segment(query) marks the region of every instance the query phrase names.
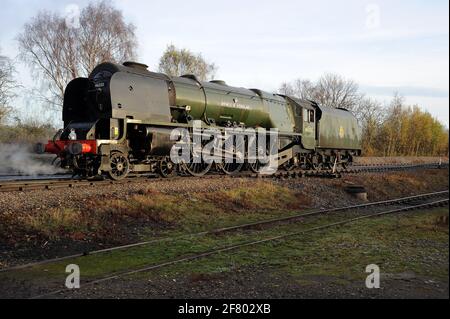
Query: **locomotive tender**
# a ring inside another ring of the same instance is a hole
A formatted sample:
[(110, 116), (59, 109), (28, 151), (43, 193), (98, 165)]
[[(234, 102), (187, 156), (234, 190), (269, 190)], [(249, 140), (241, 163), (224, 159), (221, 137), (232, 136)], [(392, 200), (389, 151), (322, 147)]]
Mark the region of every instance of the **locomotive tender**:
[[(64, 129), (45, 145), (41, 145), (41, 151), (57, 154), (61, 161), (61, 167), (72, 169), (75, 173), (86, 177), (107, 174), (114, 180), (125, 178), (129, 173), (158, 172), (164, 176), (170, 176), (177, 166), (170, 159), (170, 151), (176, 142), (170, 139), (171, 131), (176, 128), (191, 129), (193, 121), (202, 121), (202, 127), (223, 129), (231, 127), (277, 129), (278, 133), (276, 161), (286, 171), (298, 166), (304, 169), (318, 169), (338, 164), (345, 165), (352, 162), (353, 157), (361, 154), (360, 131), (357, 121), (349, 110), (323, 107), (312, 101), (251, 89), (232, 87), (221, 81), (201, 82), (193, 75), (184, 75), (180, 77), (170, 77), (165, 74), (150, 72), (144, 64), (129, 62), (120, 65), (108, 62), (98, 65), (87, 78), (76, 78), (67, 85), (64, 96), (63, 111)], [(215, 166), (229, 175), (246, 168), (258, 172), (261, 162), (247, 157), (245, 163), (219, 163)], [(181, 163), (178, 168), (192, 175), (199, 176), (208, 172), (213, 163)]]

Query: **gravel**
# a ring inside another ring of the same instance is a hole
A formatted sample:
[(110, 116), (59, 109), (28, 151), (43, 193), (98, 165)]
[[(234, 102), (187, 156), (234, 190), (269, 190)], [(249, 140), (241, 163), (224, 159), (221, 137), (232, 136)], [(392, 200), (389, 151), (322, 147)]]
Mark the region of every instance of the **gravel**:
[(151, 277), (145, 278), (122, 278), (82, 289), (78, 291), (69, 292), (51, 297), (54, 298), (123, 298), (194, 299), (203, 298), (238, 299), (242, 298), (255, 299), (275, 299), (279, 298), (300, 299), (316, 298), (327, 299), (346, 298), (350, 299), (363, 298), (380, 298), (384, 299), (395, 298), (448, 298), (449, 294), (448, 281), (438, 281), (425, 277), (417, 276), (413, 273), (381, 274), (381, 284), (380, 289), (366, 289), (364, 280), (357, 281), (321, 275), (307, 276), (299, 280), (284, 273), (274, 272), (270, 269), (259, 266), (254, 266), (246, 269), (236, 269), (236, 271), (221, 274), (201, 276), (188, 275), (180, 277), (172, 277), (162, 276), (158, 278)]

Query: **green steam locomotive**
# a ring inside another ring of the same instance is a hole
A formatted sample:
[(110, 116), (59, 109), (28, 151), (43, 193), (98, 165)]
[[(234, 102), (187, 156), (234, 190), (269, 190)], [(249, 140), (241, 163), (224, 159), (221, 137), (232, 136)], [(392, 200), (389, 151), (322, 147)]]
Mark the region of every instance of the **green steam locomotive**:
[[(232, 87), (221, 81), (200, 82), (194, 75), (184, 75), (180, 77), (170, 77), (165, 74), (150, 72), (145, 64), (126, 62), (122, 64), (102, 63), (93, 70), (88, 78), (78, 78), (71, 81), (65, 91), (63, 110), (64, 129), (45, 145), (41, 145), (41, 151), (55, 154), (60, 158), (62, 167), (71, 169), (77, 174), (87, 177), (105, 174), (116, 180), (124, 178), (131, 173), (158, 173), (164, 176), (172, 176), (177, 169), (195, 176), (205, 175), (214, 167), (229, 175), (247, 169), (258, 172), (264, 164), (262, 160), (245, 152), (238, 155), (236, 147), (214, 163), (201, 160), (176, 163), (170, 158), (171, 150), (180, 141), (173, 138), (174, 129), (192, 130), (192, 123), (200, 121), (202, 129), (215, 129), (221, 131), (232, 128), (240, 129), (277, 130), (276, 151), (270, 153), (278, 167), (287, 170), (298, 168), (313, 170), (348, 164), (361, 153), (361, 133), (356, 119), (350, 111), (344, 109), (322, 107), (315, 102), (277, 94), (268, 93), (261, 90)], [(269, 150), (258, 148), (257, 154), (269, 155)], [(192, 150), (195, 143), (192, 139), (186, 143)], [(244, 137), (243, 143), (247, 145), (253, 142)], [(230, 155), (235, 160), (227, 161)]]

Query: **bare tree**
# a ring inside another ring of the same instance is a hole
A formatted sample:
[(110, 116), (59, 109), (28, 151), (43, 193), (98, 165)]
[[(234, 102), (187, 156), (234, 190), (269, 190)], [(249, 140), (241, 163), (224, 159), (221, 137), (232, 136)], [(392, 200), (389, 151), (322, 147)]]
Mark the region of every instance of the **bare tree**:
[(292, 95), (301, 99), (314, 100), (322, 106), (338, 108), (355, 109), (359, 105), (363, 95), (359, 93), (358, 85), (353, 80), (347, 80), (340, 76), (335, 74), (324, 74), (315, 84), (309, 80), (298, 79), (290, 83), (283, 83), (279, 90), (280, 93), (288, 95)]
[(171, 76), (180, 76), (184, 74), (194, 74), (201, 80), (209, 80), (214, 78), (217, 68), (214, 63), (209, 63), (203, 58), (201, 54), (195, 54), (187, 49), (178, 49), (173, 45), (169, 45), (161, 57), (159, 63), (159, 71), (167, 74)]
[(376, 100), (369, 98), (362, 98), (359, 102), (357, 106), (353, 108), (353, 112), (358, 120), (362, 131), (362, 147), (366, 156), (370, 156), (375, 154), (382, 146), (378, 137), (385, 117), (385, 111), (381, 103)]
[(281, 88), (280, 86), (279, 92), (285, 95), (290, 95), (296, 97), (300, 99), (314, 100), (316, 93), (316, 86), (309, 80), (298, 79), (290, 83), (282, 83)]
[(283, 82), (280, 86), (279, 90), (278, 88), (278, 93), (282, 94), (283, 95), (292, 96), (296, 96), (294, 89), (291, 83), (285, 82)]
[(105, 61), (112, 61), (121, 62), (134, 57), (136, 53), (137, 43), (134, 25), (125, 23), (122, 12), (112, 7), (108, 2), (104, 1), (95, 5), (91, 4), (82, 11), (80, 18), (80, 28), (78, 34), (81, 47), (80, 54), (80, 63), (85, 73), (90, 72), (98, 64)]
[(385, 109), (382, 104), (378, 101), (374, 99), (367, 97), (362, 97), (356, 106), (352, 108), (353, 113), (354, 113), (361, 125), (369, 121), (372, 121), (377, 124), (381, 124), (385, 118), (385, 113), (386, 113)]
[(10, 104), (11, 100), (15, 95), (13, 92), (14, 86), (15, 88), (16, 83), (13, 78), (14, 68), (10, 59), (5, 56), (0, 56), (0, 123), (12, 109)]
[(28, 63), (32, 69), (48, 86), (50, 97), (47, 101), (61, 106), (65, 87), (69, 81), (76, 77), (87, 76), (97, 64), (105, 61), (120, 62), (134, 57), (137, 44), (134, 25), (125, 23), (121, 12), (113, 7), (106, 0), (98, 3), (92, 4), (81, 10), (77, 23), (69, 23), (66, 18), (56, 13), (44, 12), (40, 13), (24, 26), (24, 30), (18, 37), (19, 47), (22, 60)]
[(329, 107), (352, 109), (356, 107), (361, 99), (362, 95), (358, 92), (359, 88), (355, 82), (351, 80), (347, 80), (340, 76), (335, 74), (326, 74), (321, 77), (315, 86), (314, 99), (321, 105)]

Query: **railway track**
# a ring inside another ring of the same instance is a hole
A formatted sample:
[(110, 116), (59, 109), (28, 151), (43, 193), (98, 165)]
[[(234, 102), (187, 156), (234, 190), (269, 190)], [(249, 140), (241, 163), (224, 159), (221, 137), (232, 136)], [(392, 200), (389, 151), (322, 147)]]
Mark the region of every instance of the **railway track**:
[[(104, 253), (130, 249), (141, 246), (145, 246), (159, 242), (169, 242), (181, 239), (192, 239), (210, 235), (217, 235), (245, 229), (255, 229), (259, 231), (265, 227), (279, 225), (285, 223), (294, 223), (300, 221), (304, 224), (306, 218), (327, 214), (335, 217), (339, 217), (338, 213), (353, 213), (350, 217), (344, 214), (344, 218), (329, 223), (317, 225), (294, 232), (280, 234), (282, 235), (264, 237), (254, 240), (243, 241), (238, 243), (203, 251), (190, 255), (182, 255), (160, 262), (135, 269), (128, 269), (100, 278), (83, 283), (83, 287), (96, 284), (141, 272), (154, 270), (170, 266), (179, 263), (191, 261), (198, 259), (203, 258), (224, 252), (228, 252), (242, 248), (285, 239), (315, 231), (324, 230), (328, 228), (340, 226), (361, 220), (385, 215), (399, 213), (411, 210), (437, 206), (448, 205), (448, 190), (437, 192), (417, 195), (388, 200), (322, 210), (316, 210), (299, 214), (249, 223), (214, 229), (196, 233), (164, 238), (89, 252), (22, 265), (0, 270), (0, 272), (10, 272), (16, 270), (48, 264), (61, 262), (67, 260), (74, 259), (89, 255), (104, 254)], [(40, 298), (57, 294), (67, 291), (66, 289), (61, 289), (33, 297)]]
[(33, 181), (19, 182), (17, 181), (0, 183), (0, 192), (28, 191), (35, 190), (49, 190), (65, 188), (99, 186), (104, 185), (121, 184), (134, 182), (136, 180), (130, 179), (125, 180), (121, 182), (109, 180), (93, 180), (71, 179), (64, 179), (60, 180), (47, 180)]
[[(300, 170), (284, 171), (280, 170), (273, 174), (267, 175), (261, 175), (254, 173), (244, 172), (234, 175), (213, 174), (205, 176), (201, 178), (225, 178), (229, 177), (234, 178), (290, 178), (313, 177), (324, 177), (333, 178), (342, 176), (344, 174), (351, 174), (369, 172), (376, 172), (399, 171), (417, 169), (428, 169), (448, 167), (448, 163), (430, 163), (428, 164), (407, 164), (367, 165), (360, 165), (334, 171), (332, 170), (326, 170), (308, 171)], [(91, 180), (67, 178), (32, 180), (22, 180), (0, 181), (0, 192), (26, 191), (33, 190), (50, 190), (64, 188), (98, 186), (105, 185), (129, 183), (151, 178), (159, 179), (160, 177), (155, 174), (141, 176), (133, 176), (121, 181), (114, 181), (105, 179), (101, 180)], [(170, 179), (185, 178), (188, 176), (177, 176)]]

